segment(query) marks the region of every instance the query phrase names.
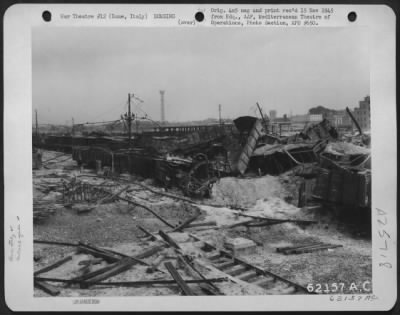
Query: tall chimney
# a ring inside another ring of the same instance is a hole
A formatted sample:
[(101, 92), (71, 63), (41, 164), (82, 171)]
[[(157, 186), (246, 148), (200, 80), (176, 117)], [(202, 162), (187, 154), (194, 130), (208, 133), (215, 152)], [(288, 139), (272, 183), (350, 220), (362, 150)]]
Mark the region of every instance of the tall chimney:
[(165, 121), (165, 111), (164, 96), (165, 92), (164, 90), (160, 90), (161, 102), (161, 122), (164, 123)]

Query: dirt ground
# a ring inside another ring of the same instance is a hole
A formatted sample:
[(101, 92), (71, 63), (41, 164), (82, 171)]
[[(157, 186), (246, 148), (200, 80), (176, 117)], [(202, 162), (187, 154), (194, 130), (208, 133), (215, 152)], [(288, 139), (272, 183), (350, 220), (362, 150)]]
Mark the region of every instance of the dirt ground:
[[(258, 266), (304, 286), (308, 284), (322, 284), (345, 283), (347, 289), (352, 282), (358, 284), (372, 280), (371, 240), (367, 238), (357, 237), (327, 209), (300, 209), (295, 206), (297, 198), (295, 194), (296, 180), (290, 173), (279, 176), (266, 176), (254, 178), (224, 178), (214, 185), (212, 196), (210, 200), (197, 200), (191, 203), (159, 195), (143, 188), (143, 184), (161, 192), (166, 192), (163, 188), (153, 185), (152, 181), (124, 174), (125, 181), (108, 179), (97, 176), (93, 170), (79, 169), (74, 161), (65, 157), (55, 158), (54, 163), (47, 164), (48, 169), (33, 170), (34, 198), (53, 201), (55, 212), (40, 223), (34, 223), (34, 239), (76, 243), (80, 241), (107, 248), (133, 256), (154, 245), (152, 242), (143, 238), (144, 234), (138, 229), (137, 224), (156, 234), (159, 230), (170, 231), (169, 227), (144, 208), (131, 205), (124, 201), (118, 201), (97, 205), (91, 211), (79, 214), (74, 206), (66, 208), (60, 191), (46, 191), (46, 185), (60, 186), (62, 182), (76, 178), (89, 184), (112, 183), (114, 193), (124, 187), (130, 187), (119, 196), (133, 200), (149, 208), (175, 226), (183, 222), (200, 210), (202, 215), (194, 222), (214, 221), (216, 226), (186, 229), (191, 233), (222, 248), (225, 238), (242, 237), (255, 241), (257, 245), (256, 253), (241, 257)], [(72, 260), (57, 268), (40, 276), (69, 279), (80, 275), (80, 261), (88, 259), (88, 255), (76, 252), (74, 247), (34, 244), (34, 253), (37, 260), (34, 265), (36, 271), (68, 255), (72, 255)], [(61, 291), (60, 296), (122, 296), (145, 295), (175, 295), (180, 293), (176, 286), (118, 287), (92, 287), (88, 289), (82, 289), (75, 285), (68, 286), (57, 284)], [(228, 226), (248, 219), (237, 214), (241, 211), (230, 209), (240, 207), (248, 209), (242, 213), (280, 219), (291, 219), (314, 220), (318, 223), (305, 226), (293, 223), (286, 223), (269, 226), (249, 228), (241, 226), (230, 228)], [(276, 251), (277, 247), (297, 245), (316, 241), (342, 245), (343, 247), (325, 251), (293, 255), (285, 255)], [(109, 281), (124, 281), (166, 279), (172, 279), (167, 272), (146, 273), (146, 266), (136, 264), (131, 269), (109, 279)], [(227, 295), (255, 295), (264, 293), (253, 286), (237, 285), (228, 282), (217, 285)], [(43, 160), (54, 158), (59, 152), (43, 151)], [(205, 268), (202, 270), (209, 277), (218, 275), (217, 271)], [(169, 247), (160, 252), (167, 257), (174, 256)], [(181, 240), (189, 252), (194, 245), (189, 241)], [(42, 291), (35, 288), (35, 296), (49, 296)], [(176, 188), (167, 192), (184, 197)], [(151, 264), (157, 256), (151, 256), (143, 261)], [(100, 264), (92, 267), (91, 271), (104, 266)], [(176, 259), (171, 259), (172, 263), (177, 264)], [(195, 291), (199, 286), (193, 285)], [(175, 235), (178, 239), (183, 236)]]

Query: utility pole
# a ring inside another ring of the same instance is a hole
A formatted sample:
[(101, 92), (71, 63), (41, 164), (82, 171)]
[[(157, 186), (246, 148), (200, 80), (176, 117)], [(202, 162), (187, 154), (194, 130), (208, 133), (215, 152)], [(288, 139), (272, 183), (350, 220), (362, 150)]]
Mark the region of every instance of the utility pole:
[(39, 137), (38, 124), (37, 109), (35, 109), (35, 129), (37, 140), (39, 140)]
[(74, 119), (72, 116), (72, 125), (71, 134), (74, 135)]
[(131, 113), (131, 95), (129, 92), (128, 97), (128, 129), (128, 141), (129, 149), (131, 146), (131, 124), (132, 120)]
[(131, 95), (133, 98), (134, 94), (128, 93), (128, 113), (125, 113), (124, 116), (124, 120), (126, 120), (128, 125), (128, 145), (129, 149), (131, 147), (132, 129), (132, 122), (135, 118), (135, 115), (131, 113)]
[(160, 90), (161, 104), (160, 103), (161, 107), (161, 123), (164, 124), (165, 122), (165, 109), (164, 96), (165, 92), (164, 90)]
[(219, 124), (222, 125), (221, 112), (221, 108), (222, 108), (221, 104), (219, 104)]

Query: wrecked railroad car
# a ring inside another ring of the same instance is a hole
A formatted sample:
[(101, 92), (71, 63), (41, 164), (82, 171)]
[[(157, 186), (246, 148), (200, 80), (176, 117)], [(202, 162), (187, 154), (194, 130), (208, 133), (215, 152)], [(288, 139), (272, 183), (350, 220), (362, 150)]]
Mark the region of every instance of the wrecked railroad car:
[(371, 174), (369, 171), (357, 172), (353, 172), (343, 169), (321, 169), (319, 174), (316, 179), (315, 187), (313, 191), (313, 198), (320, 199), (326, 202), (334, 203), (353, 207), (355, 209), (359, 207), (364, 208), (371, 207)]
[(261, 174), (266, 174), (277, 175), (285, 172), (301, 164), (315, 162), (319, 159), (315, 150), (317, 143), (298, 143), (296, 144), (287, 144), (265, 145), (256, 149), (253, 153), (250, 160), (249, 168), (256, 170)]

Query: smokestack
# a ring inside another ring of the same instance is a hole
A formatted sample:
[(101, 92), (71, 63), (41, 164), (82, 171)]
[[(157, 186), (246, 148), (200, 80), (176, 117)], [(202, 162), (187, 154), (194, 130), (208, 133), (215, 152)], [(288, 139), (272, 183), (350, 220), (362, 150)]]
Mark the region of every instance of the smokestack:
[(161, 122), (164, 123), (165, 121), (165, 110), (164, 97), (165, 91), (161, 90), (160, 89), (161, 103)]

